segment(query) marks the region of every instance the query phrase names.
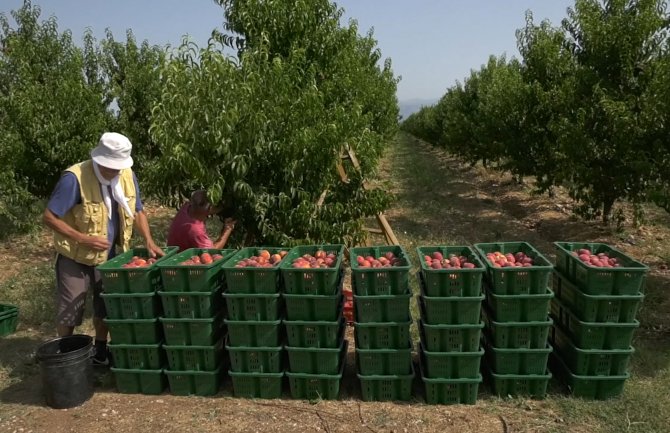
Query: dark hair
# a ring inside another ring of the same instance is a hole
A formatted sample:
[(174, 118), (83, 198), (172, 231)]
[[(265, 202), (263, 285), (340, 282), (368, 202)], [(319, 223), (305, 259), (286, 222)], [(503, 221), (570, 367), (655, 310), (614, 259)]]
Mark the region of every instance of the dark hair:
[(192, 193), (190, 200), (190, 204), (194, 209), (199, 210), (207, 210), (212, 206), (208, 198), (205, 190), (197, 190)]

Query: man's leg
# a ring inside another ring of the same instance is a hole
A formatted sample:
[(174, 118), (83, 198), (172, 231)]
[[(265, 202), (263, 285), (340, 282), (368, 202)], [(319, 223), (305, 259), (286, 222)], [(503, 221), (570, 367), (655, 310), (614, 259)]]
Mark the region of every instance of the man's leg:
[(73, 326), (69, 326), (57, 325), (57, 332), (59, 337), (63, 337), (72, 335), (74, 331), (74, 327)]
[(107, 341), (108, 337), (108, 326), (104, 323), (103, 318), (93, 317), (93, 323), (95, 330), (95, 339), (101, 341)]
[(84, 311), (84, 307), (88, 283), (81, 265), (66, 257), (59, 255), (56, 261), (56, 294), (57, 316), (56, 320), (57, 330), (59, 337), (72, 335), (75, 327), (81, 325)]

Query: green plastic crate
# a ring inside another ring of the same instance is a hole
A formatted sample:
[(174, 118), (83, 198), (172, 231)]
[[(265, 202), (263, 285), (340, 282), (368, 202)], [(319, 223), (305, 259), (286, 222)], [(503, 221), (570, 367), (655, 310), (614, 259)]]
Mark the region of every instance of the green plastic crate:
[[(606, 244), (597, 243), (554, 242), (557, 252), (556, 268), (568, 277), (570, 281), (577, 284), (580, 290), (589, 295), (636, 295), (644, 290), (644, 285), (649, 268), (643, 264), (631, 258), (622, 252)], [(607, 253), (612, 258), (617, 258), (622, 266), (618, 268), (600, 268), (585, 264), (571, 253), (580, 249), (590, 249), (594, 254)]]
[(283, 372), (277, 373), (250, 373), (229, 371), (229, 375), (232, 380), (233, 392), (235, 397), (248, 398), (276, 399), (282, 397), (282, 385), (284, 374)]
[[(481, 295), (483, 277), (485, 273), (486, 269), (474, 250), (467, 246), (423, 246), (417, 248), (417, 252), (421, 268), (420, 275), (424, 278), (425, 284), (426, 295), (433, 297), (471, 297)], [(430, 268), (425, 263), (424, 256), (433, 254), (435, 252), (439, 252), (446, 258), (452, 254), (466, 257), (477, 266), (472, 269), (440, 269), (438, 270)]]
[(547, 370), (545, 374), (537, 375), (498, 374), (491, 371), (485, 364), (484, 371), (489, 380), (493, 394), (503, 397), (507, 397), (528, 396), (535, 399), (541, 399), (545, 398), (548, 384), (553, 375)]
[(229, 320), (227, 319), (223, 321), (227, 325), (229, 336), (229, 345), (236, 347), (244, 346), (249, 347), (276, 347), (281, 345), (281, 320), (265, 321), (235, 320)]
[(170, 318), (188, 318), (192, 319), (205, 318), (209, 318), (217, 315), (223, 309), (223, 300), (220, 289), (206, 292), (158, 292), (163, 308), (163, 317)]
[[(337, 290), (337, 286), (344, 250), (344, 245), (335, 245), (327, 244), (325, 245), (318, 245), (300, 246), (293, 248), (281, 262), (280, 269), (283, 278), (285, 294), (294, 294), (333, 295)], [(306, 254), (315, 254), (318, 250), (322, 250), (328, 253), (335, 253), (337, 257), (337, 261), (334, 267), (330, 268), (302, 269), (292, 267), (293, 260)]]
[(478, 372), (474, 378), (430, 378), (426, 373), (425, 364), (420, 364), (421, 377), (424, 384), (426, 404), (475, 404), (478, 396), (479, 386), (482, 381), (482, 377)]
[(18, 322), (18, 318), (19, 312), (18, 307), (6, 304), (0, 304), (0, 336), (6, 336), (11, 334), (15, 332), (17, 327)]
[(436, 352), (475, 352), (479, 350), (481, 332), (484, 326), (483, 321), (478, 324), (456, 325), (430, 325), (420, 320), (419, 325), (419, 330), (420, 338), (424, 348), (429, 351)]
[(118, 392), (129, 394), (136, 394), (157, 395), (162, 393), (167, 386), (167, 379), (162, 369), (153, 370), (133, 369), (127, 369), (112, 367), (111, 370), (113, 372)]
[[(543, 255), (528, 243), (524, 242), (499, 242), (497, 243), (483, 243), (475, 244), (475, 248), (480, 255), (482, 262), (486, 265), (490, 289), (492, 293), (503, 295), (536, 294), (545, 294), (547, 290), (553, 266)], [(530, 267), (518, 267), (500, 268), (494, 267), (486, 257), (487, 253), (498, 251), (504, 254), (521, 252), (534, 259), (534, 265)]]
[(228, 318), (232, 320), (272, 321), (278, 320), (280, 316), (281, 299), (279, 293), (273, 294), (237, 294), (224, 292), (222, 297), (226, 300)]
[(167, 357), (169, 370), (174, 371), (214, 371), (221, 365), (223, 358), (223, 340), (220, 340), (217, 344), (209, 346), (187, 345), (189, 346), (171, 346), (167, 345), (163, 346)]
[(552, 370), (560, 381), (565, 384), (571, 394), (575, 397), (580, 397), (585, 399), (600, 400), (605, 400), (617, 397), (623, 393), (625, 382), (631, 376), (627, 373), (622, 375), (612, 376), (593, 376), (577, 375), (572, 373), (567, 365), (554, 353), (550, 360), (550, 365)]
[(341, 342), (339, 338), (341, 331), (345, 326), (345, 320), (343, 317), (335, 321), (283, 321), (285, 326), (288, 340), (288, 345), (294, 347), (331, 348), (339, 347)]
[(4, 317), (0, 319), (0, 337), (5, 336), (12, 334), (16, 331), (18, 323), (18, 313), (14, 313), (16, 314), (11, 314)]
[(384, 295), (362, 296), (353, 295), (354, 302), (355, 318), (358, 323), (400, 322), (410, 320), (410, 315), (409, 304), (412, 296), (410, 292), (400, 295)]
[(413, 321), (409, 320), (405, 322), (362, 323), (354, 323), (356, 347), (360, 349), (402, 349), (411, 348), (410, 337), (410, 326)]
[(359, 373), (363, 375), (404, 375), (411, 371), (412, 357), (412, 346), (410, 341), (407, 348), (403, 349), (366, 349), (356, 348), (357, 365), (359, 366)]
[[(203, 292), (214, 291), (220, 286), (223, 279), (222, 265), (232, 256), (235, 250), (228, 250), (192, 248), (181, 252), (162, 261), (157, 265), (160, 270), (163, 283), (163, 291), (168, 292)], [(180, 263), (195, 255), (199, 255), (205, 252), (212, 254), (221, 254), (223, 258), (208, 265), (180, 265)]]
[(555, 295), (550, 289), (544, 294), (516, 295), (498, 295), (486, 290), (486, 301), (493, 319), (499, 322), (512, 322), (541, 321), (546, 320), (549, 312), (549, 305), (551, 300)]
[(472, 352), (435, 352), (427, 351), (420, 342), (419, 347), (420, 358), (422, 365), (422, 373), (426, 378), (437, 379), (473, 379), (479, 377), (481, 359), (484, 354), (484, 350)]
[(552, 347), (548, 344), (543, 348), (538, 349), (516, 348), (511, 349), (507, 348), (498, 348), (492, 345), (489, 337), (484, 332), (483, 343), (486, 353), (486, 360), (492, 371), (498, 374), (535, 375), (541, 375), (546, 372), (549, 355), (552, 353)]
[(344, 345), (349, 343), (344, 338), (344, 328), (342, 328), (339, 339), (341, 342), (338, 348), (322, 348), (300, 347), (285, 346), (289, 361), (289, 368), (291, 372), (296, 373), (323, 374), (337, 374), (339, 369), (340, 353)]
[(126, 369), (159, 370), (163, 368), (165, 364), (165, 355), (161, 343), (140, 345), (142, 344), (115, 344), (111, 343), (108, 345), (113, 357), (115, 367)]
[(165, 344), (172, 346), (180, 346), (189, 345), (208, 346), (216, 344), (222, 336), (222, 315), (220, 314), (214, 318), (196, 319), (184, 319), (160, 318), (160, 322), (162, 323), (165, 337)]
[(576, 346), (582, 349), (588, 349), (611, 350), (619, 349), (624, 350), (628, 349), (631, 345), (634, 332), (640, 325), (637, 320), (631, 323), (602, 323), (586, 322), (579, 320), (559, 299), (553, 298), (551, 305), (551, 316), (556, 322), (566, 333)]
[(256, 373), (279, 373), (284, 371), (284, 351), (282, 346), (272, 347), (252, 347), (240, 346), (238, 347), (226, 345), (230, 357), (231, 365), (230, 370), (235, 372)]
[(453, 404), (461, 404), (474, 405), (477, 400), (479, 386), (482, 381), (481, 375), (476, 379), (465, 379), (461, 378), (455, 379), (448, 379), (430, 378), (422, 377), (425, 389), (425, 393), (426, 403), (431, 405), (440, 404), (448, 405)]
[[(400, 295), (409, 292), (409, 273), (411, 268), (411, 264), (408, 255), (402, 247), (398, 246), (374, 246), (372, 247), (359, 247), (350, 249), (350, 258), (352, 277), (352, 285), (354, 290), (354, 294), (361, 296), (386, 295)], [(362, 268), (357, 261), (357, 256), (371, 256), (378, 259), (388, 252), (392, 253), (401, 260), (402, 266), (393, 266), (386, 268)]]
[(412, 385), (415, 375), (413, 365), (412, 366), (411, 373), (402, 375), (368, 375), (356, 374), (361, 384), (362, 397), (363, 401), (410, 401), (412, 393)]
[(342, 295), (343, 279), (342, 275), (336, 293), (332, 295), (305, 295), (283, 294), (283, 298), (286, 306), (286, 320), (325, 321), (336, 321), (341, 313), (341, 307), (344, 300)]
[(334, 400), (338, 399), (343, 374), (346, 363), (346, 357), (348, 345), (346, 339), (339, 353), (339, 369), (337, 373), (333, 374), (315, 374), (294, 372), (288, 371), (285, 373), (289, 380), (290, 391), (292, 398), (296, 399), (317, 400), (315, 399)]
[(0, 304), (0, 319), (14, 315), (18, 313), (18, 307), (8, 304)]
[(224, 369), (220, 367), (213, 371), (175, 371), (165, 370), (170, 386), (170, 390), (173, 395), (186, 396), (186, 395), (209, 396), (217, 394), (224, 375)]
[(557, 297), (581, 320), (589, 322), (601, 322), (630, 323), (635, 320), (640, 305), (644, 297), (642, 293), (635, 295), (588, 295), (579, 290), (575, 285), (571, 283), (564, 277), (555, 272), (554, 277), (554, 287)]
[(163, 339), (163, 330), (159, 323), (159, 319), (136, 319), (130, 320), (122, 319), (104, 319), (104, 323), (108, 326), (111, 339), (115, 344), (155, 344), (160, 343)]
[(592, 349), (588, 350), (577, 348), (566, 334), (562, 331), (558, 325), (555, 325), (552, 330), (552, 335), (551, 339), (555, 347), (559, 356), (574, 374), (585, 376), (622, 376), (627, 374), (630, 360), (634, 352), (632, 347), (625, 350), (597, 350)]
[(549, 331), (553, 323), (550, 317), (545, 321), (521, 322), (498, 322), (491, 319), (491, 314), (485, 307), (483, 317), (490, 335), (493, 346), (500, 348), (507, 348), (512, 349), (516, 348), (539, 349), (545, 348), (548, 339)]
[(158, 317), (162, 314), (162, 310), (160, 300), (154, 293), (111, 294), (101, 293), (106, 309), (108, 319), (153, 319)]
[(271, 294), (280, 293), (281, 289), (280, 269), (280, 265), (283, 261), (276, 264), (272, 267), (267, 268), (251, 267), (235, 267), (239, 261), (254, 256), (258, 256), (261, 250), (266, 250), (271, 254), (276, 254), (285, 249), (277, 247), (246, 247), (238, 251), (224, 262), (223, 270), (227, 287), (227, 292), (233, 294)]
[(471, 297), (434, 297), (426, 296), (425, 291), (423, 286), (421, 286), (421, 295), (417, 300), (420, 305), (420, 309), (423, 313), (422, 317), (425, 323), (438, 325), (441, 324), (475, 324), (480, 322), (481, 308), (484, 297), (483, 295)]
[(133, 248), (96, 267), (100, 273), (102, 281), (104, 292), (111, 294), (147, 293), (158, 291), (162, 286), (161, 273), (157, 266), (168, 258), (172, 256), (178, 251), (178, 247), (162, 247), (165, 256), (160, 258), (152, 265), (140, 268), (123, 268), (122, 266), (127, 263), (135, 256), (146, 258), (150, 257), (146, 248)]

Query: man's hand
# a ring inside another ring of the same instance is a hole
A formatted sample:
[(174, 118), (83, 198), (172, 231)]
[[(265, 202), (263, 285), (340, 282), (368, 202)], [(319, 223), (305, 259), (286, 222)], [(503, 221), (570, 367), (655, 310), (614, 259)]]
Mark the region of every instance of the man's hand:
[(158, 256), (159, 257), (161, 257), (165, 255), (164, 251), (153, 242), (153, 240), (150, 240), (146, 242), (146, 248), (148, 252), (150, 257), (154, 258)]
[(227, 241), (233, 230), (236, 222), (233, 218), (225, 218), (223, 226), (219, 239), (212, 244), (215, 249), (222, 249), (226, 245)]
[(47, 226), (56, 232), (69, 239), (95, 251), (108, 251), (112, 246), (106, 237), (90, 236), (80, 232), (70, 226), (47, 208), (46, 208), (43, 215), (43, 221)]
[(145, 239), (146, 248), (150, 257), (154, 258), (157, 256), (164, 256), (165, 254), (162, 249), (157, 246), (154, 242), (151, 234), (148, 222), (146, 215), (144, 211), (136, 212), (135, 219), (135, 227), (138, 231), (141, 236)]
[(78, 240), (78, 243), (97, 251), (106, 251), (110, 249), (111, 245), (106, 237), (88, 236), (82, 234)]
[(236, 222), (236, 220), (232, 218), (226, 218), (223, 223), (223, 227), (222, 232), (224, 233), (228, 232), (229, 234), (234, 229)]

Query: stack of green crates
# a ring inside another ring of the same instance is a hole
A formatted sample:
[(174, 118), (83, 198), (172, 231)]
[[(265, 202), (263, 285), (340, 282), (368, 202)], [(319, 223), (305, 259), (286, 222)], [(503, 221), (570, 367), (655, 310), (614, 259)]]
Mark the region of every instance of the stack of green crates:
[(6, 304), (0, 304), (0, 337), (9, 335), (15, 332), (16, 330), (18, 319), (18, 313), (19, 315), (18, 307), (12, 305)]
[[(225, 373), (223, 345), (224, 336), (223, 317), (224, 309), (221, 294), (224, 282), (223, 277), (222, 266), (231, 255), (232, 250), (200, 249), (193, 248), (183, 251), (159, 264), (163, 281), (164, 291), (159, 293), (164, 313), (160, 319), (165, 337), (165, 350), (169, 367), (165, 371), (169, 382), (171, 393), (175, 395), (190, 395), (209, 396), (217, 393)], [(183, 265), (179, 264), (192, 257), (206, 252), (213, 254), (220, 254), (224, 257), (208, 265)]]
[[(284, 285), (283, 297), (286, 308), (286, 318), (284, 322), (287, 335), (287, 350), (289, 365), (288, 376), (291, 394), (294, 399), (338, 399), (345, 364), (348, 343), (345, 339), (345, 323), (343, 313), (344, 298), (342, 293), (343, 281), (342, 261), (344, 245), (312, 245), (297, 247), (290, 251), (281, 267)], [(294, 268), (292, 264), (294, 259), (307, 254), (313, 256), (318, 252), (335, 255), (333, 266), (321, 268)]]
[(235, 267), (241, 260), (258, 255), (265, 249), (270, 254), (280, 253), (281, 249), (272, 247), (248, 247), (237, 252), (224, 266), (227, 289), (223, 295), (227, 306), (227, 317), (225, 321), (228, 329), (228, 338), (226, 346), (230, 359), (230, 375), (232, 379), (234, 395), (238, 397), (253, 398), (281, 398), (284, 373), (284, 356), (281, 320), (282, 316), (280, 265), (286, 258), (276, 265), (268, 268), (250, 267)]
[(166, 255), (150, 266), (139, 268), (123, 268), (123, 265), (131, 261), (134, 256), (149, 258), (146, 248), (134, 248), (98, 266), (103, 284), (103, 299), (108, 313), (105, 322), (109, 328), (111, 339), (109, 346), (114, 362), (113, 372), (119, 392), (127, 393), (159, 394), (165, 389), (167, 382), (163, 370), (165, 359), (163, 348), (163, 333), (159, 323), (159, 317), (162, 313), (162, 307), (157, 293), (162, 287), (162, 280), (158, 265), (173, 256), (177, 250), (176, 246), (163, 249)]
[[(472, 404), (476, 402), (479, 388), (482, 378), (479, 372), (481, 360), (484, 351), (480, 349), (480, 338), (483, 325), (480, 320), (483, 297), (482, 292), (482, 282), (485, 269), (473, 250), (466, 246), (433, 246), (416, 248), (422, 267), (419, 274), (420, 295), (417, 299), (421, 317), (419, 329), (420, 337), (419, 354), (422, 378), (425, 388), (426, 402), (430, 404)], [(427, 265), (424, 256), (449, 258), (456, 257), (465, 257), (477, 267), (469, 269), (433, 269)]]
[[(487, 267), (487, 280), (485, 286), (486, 303), (483, 316), (486, 326), (483, 338), (486, 355), (484, 371), (490, 380), (494, 393), (503, 396), (528, 396), (540, 399), (545, 397), (548, 383), (552, 376), (547, 369), (548, 358), (553, 348), (547, 343), (552, 321), (548, 316), (550, 303), (554, 293), (548, 288), (553, 267), (550, 262), (527, 242), (503, 242), (498, 243), (475, 244), (475, 247)], [(486, 253), (500, 252), (504, 254), (522, 252), (534, 260), (531, 267), (494, 267), (486, 257)]]
[[(556, 351), (551, 361), (553, 371), (575, 396), (591, 399), (607, 399), (621, 394), (628, 375), (628, 366), (634, 350), (631, 344), (634, 331), (639, 325), (636, 316), (644, 295), (643, 290), (648, 268), (617, 250), (605, 244), (597, 243), (575, 243), (557, 242), (557, 263), (554, 278), (554, 289), (557, 298), (552, 303), (551, 313), (555, 322), (552, 332), (553, 344)], [(581, 249), (587, 249), (596, 255), (603, 253), (618, 260), (620, 267), (607, 268), (590, 266), (584, 263), (574, 254)]]
[[(412, 392), (412, 383), (415, 375), (412, 360), (412, 346), (410, 334), (411, 318), (409, 308), (411, 293), (409, 285), (409, 272), (411, 268), (409, 257), (401, 246), (377, 246), (373, 247), (352, 248), (350, 252), (354, 306), (356, 354), (357, 373), (361, 384), (363, 401), (371, 401), (410, 400)], [(379, 258), (390, 252), (400, 260), (398, 266), (373, 268), (360, 266), (357, 260), (357, 256)]]

